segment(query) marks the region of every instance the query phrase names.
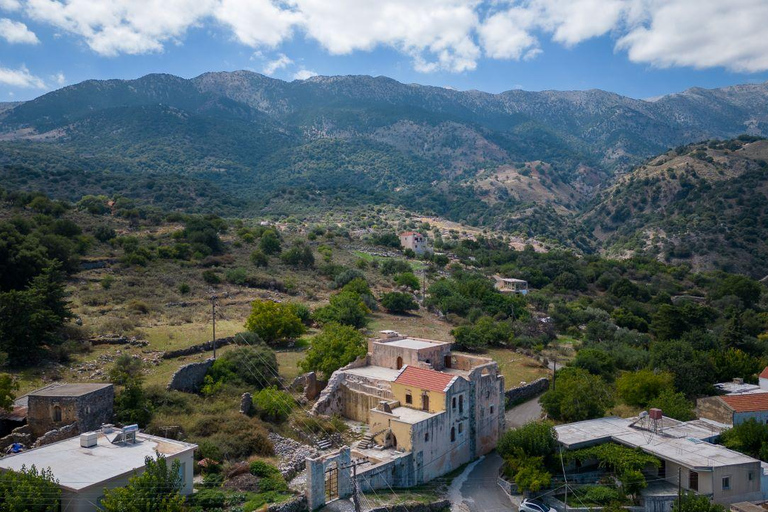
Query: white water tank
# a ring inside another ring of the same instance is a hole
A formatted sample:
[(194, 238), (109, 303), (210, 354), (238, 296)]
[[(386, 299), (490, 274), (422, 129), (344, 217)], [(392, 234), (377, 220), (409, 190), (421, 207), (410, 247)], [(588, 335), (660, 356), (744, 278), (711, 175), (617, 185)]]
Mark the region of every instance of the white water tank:
[(88, 448), (96, 447), (98, 440), (98, 434), (95, 432), (87, 432), (89, 433), (84, 433), (80, 435), (80, 443), (81, 447)]

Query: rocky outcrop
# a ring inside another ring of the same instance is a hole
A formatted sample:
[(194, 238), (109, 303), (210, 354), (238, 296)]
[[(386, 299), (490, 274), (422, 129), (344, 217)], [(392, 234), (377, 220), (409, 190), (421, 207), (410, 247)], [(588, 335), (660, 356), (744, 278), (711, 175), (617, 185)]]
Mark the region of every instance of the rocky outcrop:
[(196, 393), (202, 388), (205, 376), (213, 364), (214, 359), (209, 359), (205, 361), (187, 364), (179, 368), (172, 377), (167, 387), (168, 390), (175, 390)]

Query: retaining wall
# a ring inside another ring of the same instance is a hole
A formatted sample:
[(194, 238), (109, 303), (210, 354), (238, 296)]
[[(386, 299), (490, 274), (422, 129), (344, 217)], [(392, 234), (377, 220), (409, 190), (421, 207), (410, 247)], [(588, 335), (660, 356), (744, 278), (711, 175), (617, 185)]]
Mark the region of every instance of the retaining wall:
[(550, 383), (547, 378), (542, 377), (528, 384), (507, 390), (505, 393), (507, 404), (514, 404), (524, 402), (541, 394), (548, 390)]

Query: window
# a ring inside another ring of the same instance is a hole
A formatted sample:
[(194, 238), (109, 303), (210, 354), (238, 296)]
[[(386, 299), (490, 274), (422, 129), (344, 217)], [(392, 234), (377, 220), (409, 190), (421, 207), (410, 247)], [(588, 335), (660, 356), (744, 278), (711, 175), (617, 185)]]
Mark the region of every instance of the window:
[(753, 481), (754, 477), (754, 473), (751, 471), (749, 471), (748, 474), (748, 481)]
[(54, 406), (52, 413), (52, 420), (55, 422), (60, 422), (62, 421), (62, 417), (61, 408), (57, 405), (58, 406)]
[(456, 397), (453, 397), (452, 400), (452, 408), (455, 409), (456, 407)]
[(490, 406), (490, 415), (493, 415), (494, 411), (494, 406)]
[(429, 433), (427, 432), (424, 437), (424, 441), (427, 442), (429, 441)]
[(464, 407), (464, 402), (463, 395), (460, 395), (459, 398), (459, 413), (463, 413)]
[(728, 490), (731, 488), (730, 485), (730, 477), (723, 477), (722, 480), (722, 489), (724, 490)]
[(463, 423), (459, 423), (458, 430), (460, 434), (463, 432)]
[(456, 436), (456, 432), (455, 427), (451, 427), (451, 442), (455, 442)]
[(405, 399), (405, 403), (407, 404), (411, 404), (413, 403), (411, 391), (406, 391)]
[(425, 411), (429, 411), (429, 395), (425, 392), (422, 396), (422, 410)]

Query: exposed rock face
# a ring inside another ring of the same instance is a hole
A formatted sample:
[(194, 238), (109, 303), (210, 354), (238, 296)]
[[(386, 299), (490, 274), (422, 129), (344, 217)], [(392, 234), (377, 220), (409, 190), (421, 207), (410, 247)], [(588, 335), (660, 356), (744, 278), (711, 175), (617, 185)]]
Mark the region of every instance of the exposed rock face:
[(205, 376), (215, 360), (209, 359), (205, 361), (187, 364), (179, 368), (172, 377), (167, 387), (168, 390), (175, 390), (187, 392), (198, 392), (201, 388), (203, 384)]

